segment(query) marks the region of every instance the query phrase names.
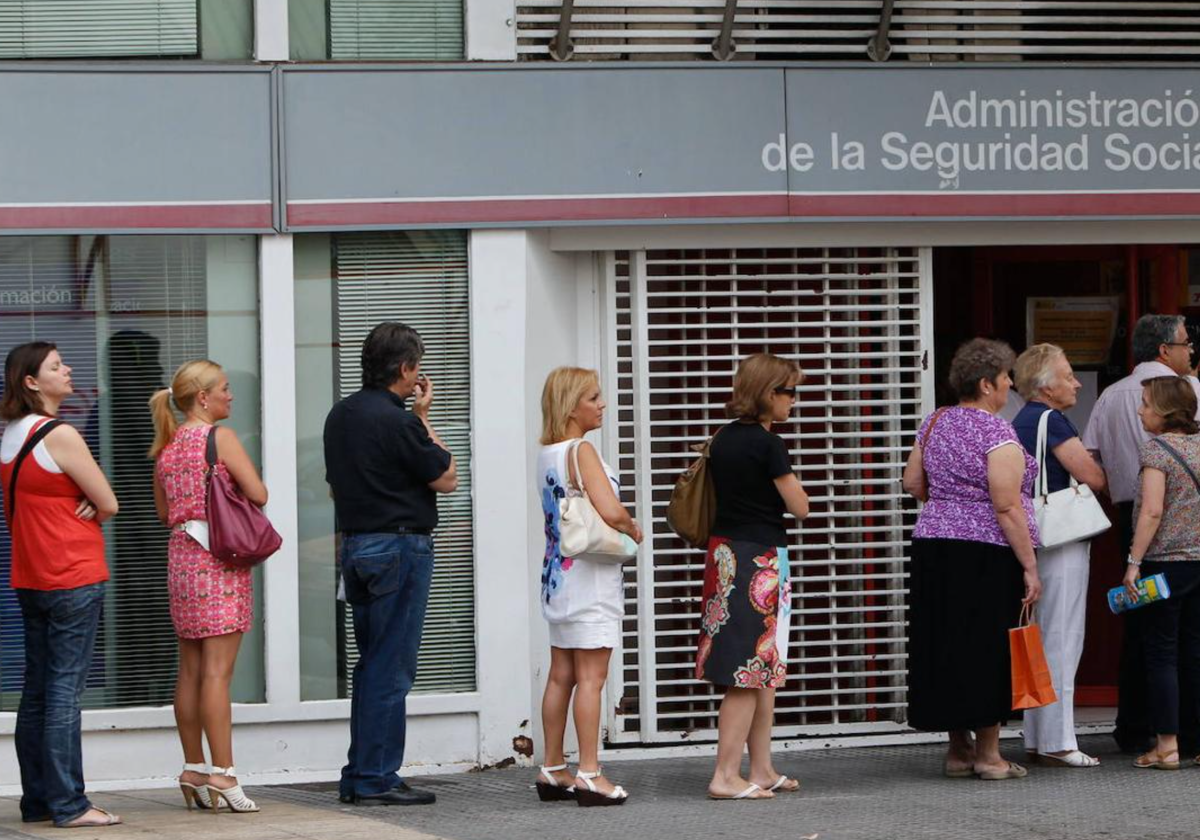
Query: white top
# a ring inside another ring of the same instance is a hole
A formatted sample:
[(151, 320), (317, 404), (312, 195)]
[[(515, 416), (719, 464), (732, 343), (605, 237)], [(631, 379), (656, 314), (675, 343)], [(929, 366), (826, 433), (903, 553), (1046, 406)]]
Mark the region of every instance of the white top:
[[(541, 578), (541, 604), (544, 617), (552, 624), (576, 622), (590, 624), (616, 625), (624, 615), (623, 573), (620, 564), (599, 563), (582, 558), (563, 558), (559, 549), (559, 500), (568, 496), (579, 496), (579, 491), (568, 485), (567, 457), (574, 439), (542, 447), (537, 461), (536, 480), (545, 520), (546, 545)], [(601, 460), (605, 472), (619, 497), (620, 484), (613, 470)]]
[[(7, 464), (14, 461), (28, 437), (32, 428), (41, 419), (53, 419), (37, 414), (30, 414), (8, 423), (0, 440), (0, 461)], [(41, 467), (50, 473), (63, 473), (61, 469), (49, 452), (43, 439), (34, 448), (32, 455)]]
[[(1110, 498), (1115, 502), (1132, 502), (1138, 492), (1140, 468), (1139, 453), (1141, 446), (1152, 437), (1145, 431), (1137, 414), (1143, 390), (1142, 381), (1149, 378), (1164, 376), (1176, 376), (1175, 372), (1161, 362), (1151, 361), (1138, 364), (1131, 374), (1105, 389), (1093, 409), (1082, 438), (1085, 448), (1098, 453), (1107, 477)], [(1200, 398), (1200, 381), (1188, 376), (1190, 382)]]

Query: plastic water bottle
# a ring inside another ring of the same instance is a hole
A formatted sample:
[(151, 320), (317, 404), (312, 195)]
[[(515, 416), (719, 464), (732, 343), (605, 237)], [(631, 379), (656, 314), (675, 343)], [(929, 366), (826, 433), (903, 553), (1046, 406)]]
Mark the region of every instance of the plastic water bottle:
[(1110, 610), (1115, 614), (1138, 608), (1150, 603), (1168, 598), (1170, 594), (1170, 588), (1162, 572), (1146, 578), (1140, 578), (1135, 584), (1140, 596), (1134, 600), (1125, 586), (1115, 587), (1107, 592), (1107, 597)]

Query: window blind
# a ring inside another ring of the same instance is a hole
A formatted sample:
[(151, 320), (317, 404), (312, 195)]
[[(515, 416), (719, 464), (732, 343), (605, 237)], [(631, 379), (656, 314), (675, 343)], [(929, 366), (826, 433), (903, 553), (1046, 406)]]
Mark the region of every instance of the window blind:
[[(55, 341), (66, 364), (72, 368), (75, 392), (61, 407), (60, 416), (81, 431), (120, 501), (120, 514), (104, 525), (110, 580), (84, 707), (102, 707), (170, 704), (176, 672), (176, 641), (170, 618), (166, 586), (168, 533), (156, 517), (153, 495), (153, 462), (146, 456), (154, 434), (146, 401), (184, 360), (207, 356), (206, 249), (201, 237), (48, 237), (0, 237), (0, 346), (5, 350), (31, 340)], [(5, 523), (0, 525), (0, 711), (15, 711), (23, 677), (23, 636), (20, 614), (8, 582), (11, 544)]]
[(198, 54), (198, 0), (0, 0), (0, 58), (45, 58), (163, 56), (194, 56)]
[[(415, 231), (411, 232), (349, 234), (334, 236), (336, 299), (336, 359), (337, 395), (342, 398), (361, 388), (360, 356), (363, 339), (376, 324), (390, 320), (403, 322), (421, 333), (426, 350), (421, 369), (435, 384), (430, 420), (458, 462), (458, 488), (453, 494), (439, 495), (439, 525), (435, 535), (435, 568), (418, 661), (417, 692), (461, 692), (475, 689), (474, 556), (471, 466), (469, 308), (466, 236), (463, 231)], [(349, 696), (350, 675), (357, 660), (350, 609), (344, 607), (339, 627), (339, 694)]]
[(329, 0), (329, 31), (330, 59), (364, 59), (450, 61), (464, 59), (463, 0)]

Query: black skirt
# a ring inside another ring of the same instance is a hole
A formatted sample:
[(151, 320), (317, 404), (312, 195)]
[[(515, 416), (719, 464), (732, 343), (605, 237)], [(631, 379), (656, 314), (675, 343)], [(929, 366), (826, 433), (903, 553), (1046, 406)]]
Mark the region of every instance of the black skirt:
[(977, 542), (945, 539), (913, 539), (910, 588), (908, 671), (908, 724), (917, 730), (938, 731), (979, 729), (1005, 722), (1011, 714), (1011, 679), (1008, 631), (1018, 623), (1023, 590), (1022, 567), (1010, 547)]

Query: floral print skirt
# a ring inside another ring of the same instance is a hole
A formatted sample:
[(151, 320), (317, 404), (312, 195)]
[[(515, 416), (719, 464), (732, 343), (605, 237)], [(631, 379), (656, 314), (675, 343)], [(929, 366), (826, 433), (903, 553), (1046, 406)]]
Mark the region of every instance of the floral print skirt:
[(742, 688), (774, 688), (782, 685), (786, 677), (786, 659), (791, 603), (787, 549), (715, 536), (710, 539), (705, 566), (696, 670), (696, 677), (718, 685)]

